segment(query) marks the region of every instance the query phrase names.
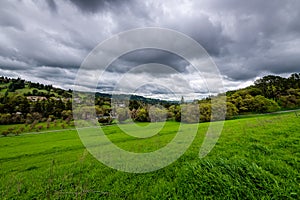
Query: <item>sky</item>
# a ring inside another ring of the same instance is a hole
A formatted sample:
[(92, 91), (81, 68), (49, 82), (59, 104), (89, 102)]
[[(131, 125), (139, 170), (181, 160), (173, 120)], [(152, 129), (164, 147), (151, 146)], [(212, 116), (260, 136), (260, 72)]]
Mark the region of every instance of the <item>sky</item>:
[[(172, 0), (168, 1), (150, 0), (58, 0), (0, 0), (0, 75), (11, 77), (20, 77), (29, 81), (39, 82), (67, 89), (73, 89), (76, 77), (82, 63), (97, 45), (118, 34), (132, 29), (150, 27), (165, 28), (180, 32), (190, 37), (202, 45), (218, 68), (225, 90), (232, 90), (253, 84), (255, 79), (270, 74), (285, 76), (300, 71), (300, 0), (253, 0), (249, 1), (231, 0)], [(116, 84), (125, 75), (129, 81), (122, 82), (122, 88), (129, 88), (137, 94), (156, 98), (169, 99), (176, 98), (171, 94), (174, 87), (186, 94), (187, 87), (191, 87), (197, 97), (206, 96), (210, 91), (205, 85), (205, 80), (201, 80), (192, 72), (191, 65), (188, 61), (173, 53), (155, 49), (145, 49), (130, 52), (117, 58), (105, 72), (105, 76), (99, 77), (95, 75), (94, 68), (83, 73), (83, 81), (80, 85), (81, 90), (87, 90), (97, 84), (97, 91), (112, 92), (116, 89)], [(142, 70), (131, 70), (138, 65), (143, 65)], [(155, 80), (155, 84), (143, 84), (148, 80)], [(163, 65), (170, 66), (171, 70), (163, 70)]]

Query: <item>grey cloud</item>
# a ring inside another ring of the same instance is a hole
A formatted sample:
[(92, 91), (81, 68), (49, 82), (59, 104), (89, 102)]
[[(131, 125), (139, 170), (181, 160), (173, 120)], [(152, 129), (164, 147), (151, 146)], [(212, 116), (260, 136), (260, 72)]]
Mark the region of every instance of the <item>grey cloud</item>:
[(196, 16), (188, 17), (182, 17), (183, 22), (185, 23), (171, 22), (166, 21), (166, 26), (184, 33), (191, 37), (202, 45), (209, 54), (213, 56), (218, 56), (227, 52), (224, 48), (225, 44), (231, 43), (231, 39), (227, 36), (223, 34), (223, 29), (221, 25), (222, 24), (213, 24), (213, 23), (209, 18), (209, 16), (203, 14), (199, 14), (195, 17)]
[(20, 30), (24, 30), (23, 24), (22, 24), (20, 19), (15, 15), (14, 14), (14, 13), (9, 12), (9, 11), (2, 8), (2, 10), (0, 7), (1, 12), (0, 13), (0, 19), (6, 19), (4, 20), (0, 20), (0, 26), (5, 27), (10, 27)]
[(171, 92), (170, 89), (167, 88), (160, 85), (152, 84), (147, 84), (142, 86), (138, 88), (137, 88), (135, 92), (140, 93), (157, 95), (158, 94), (172, 94), (172, 90)]
[[(137, 66), (149, 63), (158, 63), (164, 65), (166, 65), (174, 69), (179, 72), (184, 72), (186, 68), (186, 66), (190, 64), (184, 59), (180, 57), (179, 56), (167, 51), (154, 49), (144, 49), (140, 50), (136, 50), (123, 55), (113, 62), (109, 68), (107, 70), (110, 72), (124, 73)], [(155, 70), (151, 70), (151, 68), (148, 69), (150, 70), (142, 71), (144, 73), (146, 72), (152, 74), (157, 74), (164, 73), (163, 69), (158, 71), (156, 67)]]
[(120, 7), (120, 5), (129, 4), (131, 3), (131, 0), (70, 0), (70, 2), (71, 2), (78, 7), (81, 11), (89, 13), (95, 13), (99, 11), (114, 9), (116, 7)]
[(76, 74), (77, 71), (63, 68), (48, 66), (39, 66), (41, 67), (36, 67), (28, 68), (22, 72), (23, 71), (18, 72), (22, 75), (19, 77), (31, 77), (34, 73), (34, 79), (39, 82), (55, 85), (61, 87), (65, 89), (72, 89), (72, 85), (74, 84), (74, 78)]
[(46, 1), (48, 5), (51, 10), (51, 11), (56, 12), (57, 12), (57, 6), (55, 1), (53, 0), (46, 0)]
[(0, 56), (0, 67), (1, 69), (10, 70), (12, 69), (16, 71), (21, 70), (23, 70), (28, 68), (28, 64), (24, 62), (16, 60), (11, 58), (5, 57)]
[[(264, 73), (278, 73), (299, 71), (299, 65), (300, 59), (293, 55), (299, 54), (299, 48), (295, 46), (299, 44), (300, 33), (299, 28), (299, 23), (295, 21), (300, 12), (300, 2), (292, 0), (290, 1), (251, 1), (243, 2), (235, 0), (221, 1), (206, 1), (207, 8), (210, 12), (218, 10), (217, 18), (221, 23), (225, 34), (231, 41), (223, 46), (228, 55), (215, 57), (217, 63), (224, 74), (235, 80), (248, 80), (254, 77), (259, 76)], [(295, 40), (294, 44), (286, 46), (285, 43)], [(284, 51), (287, 49), (294, 49), (286, 54)]]
[[(81, 63), (91, 50), (99, 43), (115, 34), (129, 29), (150, 26), (169, 28), (182, 32), (196, 40), (206, 49), (218, 66), (227, 83), (226, 88), (235, 88), (265, 73), (272, 73), (277, 74), (299, 72), (300, 66), (300, 22), (300, 0), (268, 0), (264, 1), (256, 0), (251, 1), (229, 0), (222, 1), (214, 0), (188, 1), (175, 0), (171, 1), (139, 0), (117, 0), (113, 1), (103, 0), (78, 0), (60, 1), (56, 0), (36, 1), (13, 1), (0, 1), (0, 74), (22, 75), (30, 79), (40, 81), (46, 80), (57, 84), (63, 87), (70, 87), (78, 69)], [(189, 72), (187, 70), (188, 63), (180, 57), (163, 51), (147, 49), (128, 53), (113, 62), (108, 70), (109, 76), (118, 77), (135, 66), (151, 62), (165, 64), (188, 76)], [(166, 78), (163, 71), (150, 69), (143, 72), (136, 71), (136, 76)], [(101, 90), (110, 90), (114, 83), (113, 77), (104, 80)], [(157, 88), (152, 93), (164, 92), (163, 88)], [(91, 87), (88, 81), (82, 84), (86, 87)], [(87, 74), (87, 79), (92, 78)]]

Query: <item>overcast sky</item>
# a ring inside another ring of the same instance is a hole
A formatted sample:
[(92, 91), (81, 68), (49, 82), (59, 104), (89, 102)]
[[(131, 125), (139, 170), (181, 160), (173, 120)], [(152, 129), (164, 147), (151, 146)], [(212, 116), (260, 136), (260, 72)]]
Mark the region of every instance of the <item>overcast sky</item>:
[[(216, 64), (223, 78), (223, 82), (226, 90), (230, 90), (247, 86), (253, 83), (256, 78), (269, 74), (287, 76), (291, 73), (300, 71), (300, 0), (253, 0), (249, 1), (233, 0), (196, 0), (192, 1), (178, 0), (163, 1), (155, 0), (64, 0), (0, 0), (0, 75), (12, 77), (19, 77), (31, 81), (49, 84), (67, 89), (73, 87), (76, 74), (81, 64), (90, 52), (100, 43), (118, 33), (135, 28), (152, 27), (158, 27), (172, 29), (186, 34), (203, 46)], [(170, 66), (182, 74), (190, 86), (196, 82), (189, 70), (189, 62), (171, 53), (151, 49), (129, 53), (121, 57), (115, 61), (104, 79), (99, 81), (98, 90), (108, 91), (115, 86), (116, 78), (120, 77), (131, 68), (138, 65), (154, 62)], [(167, 78), (175, 80), (170, 71), (169, 75), (160, 70), (147, 70), (142, 73), (133, 73), (128, 75), (133, 83), (155, 77), (163, 76), (160, 80), (171, 83)], [(160, 81), (160, 85), (152, 86), (146, 85), (135, 90), (141, 94), (146, 93), (150, 96), (164, 98), (169, 86)], [(92, 81), (100, 77), (91, 77), (91, 72), (87, 73), (87, 78), (82, 88), (88, 88)], [(207, 92), (204, 87), (200, 87), (199, 95)], [(152, 69), (158, 69), (158, 64)]]

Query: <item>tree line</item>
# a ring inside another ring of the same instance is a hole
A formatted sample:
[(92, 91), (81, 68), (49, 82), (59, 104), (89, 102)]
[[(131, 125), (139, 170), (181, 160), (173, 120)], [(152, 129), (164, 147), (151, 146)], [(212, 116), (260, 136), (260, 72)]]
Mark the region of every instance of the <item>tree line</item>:
[[(300, 73), (295, 73), (287, 78), (272, 75), (266, 76), (255, 81), (253, 85), (245, 88), (233, 91), (229, 91), (222, 95), (215, 96), (211, 96), (201, 100), (196, 100), (191, 103), (162, 101), (151, 99), (144, 101), (145, 97), (134, 96), (126, 106), (113, 107), (111, 101), (111, 95), (97, 94), (94, 97), (94, 107), (81, 109), (91, 110), (96, 113), (100, 124), (109, 124), (116, 120), (124, 124), (129, 119), (140, 122), (155, 122), (169, 120), (191, 122), (205, 122), (213, 120), (217, 120), (221, 118), (215, 111), (212, 117), (212, 101), (217, 102), (215, 106), (221, 113), (226, 111), (225, 119), (230, 119), (237, 115), (252, 113), (263, 113), (272, 112), (280, 110), (300, 108)], [(72, 120), (72, 90), (67, 91), (59, 88), (55, 88), (50, 85), (46, 85), (28, 82), (20, 79), (11, 79), (4, 77), (0, 77), (0, 124), (27, 123), (32, 123), (35, 121), (46, 121), (50, 118), (57, 119), (65, 119)], [(33, 101), (29, 96), (39, 96), (46, 97)], [(226, 96), (226, 105), (222, 105), (222, 101), (218, 102), (223, 96)], [(19, 89), (29, 89), (28, 92), (20, 93), (15, 91)], [(191, 114), (183, 117), (182, 112), (184, 111)], [(122, 100), (122, 95), (118, 97)]]
[[(118, 115), (117, 119), (122, 122), (126, 121), (127, 119), (131, 118), (135, 121), (162, 121), (165, 119), (178, 121), (195, 122), (206, 122), (220, 119), (220, 116), (215, 116), (219, 114), (215, 112), (213, 117), (212, 114), (212, 100), (217, 103), (213, 106), (217, 107), (216, 109), (225, 107), (226, 111), (225, 119), (232, 119), (235, 115), (255, 113), (268, 113), (283, 110), (300, 108), (300, 73), (294, 73), (287, 78), (271, 75), (265, 76), (255, 81), (253, 85), (239, 90), (229, 91), (222, 95), (208, 97), (204, 99), (195, 101), (189, 104), (172, 104), (164, 105), (164, 108), (159, 108), (146, 104), (147, 105), (141, 103), (134, 107), (129, 106), (129, 109), (123, 108), (118, 108)], [(187, 112), (191, 113), (190, 118), (188, 117), (182, 118), (181, 113), (182, 109), (188, 109)], [(222, 105), (221, 100), (218, 106), (218, 99), (222, 98), (223, 95), (226, 96), (226, 105)], [(151, 113), (156, 118), (151, 120)], [(195, 104), (199, 105), (197, 109), (194, 109)], [(195, 115), (200, 118), (195, 119)], [(192, 113), (196, 110), (197, 110), (197, 113)]]

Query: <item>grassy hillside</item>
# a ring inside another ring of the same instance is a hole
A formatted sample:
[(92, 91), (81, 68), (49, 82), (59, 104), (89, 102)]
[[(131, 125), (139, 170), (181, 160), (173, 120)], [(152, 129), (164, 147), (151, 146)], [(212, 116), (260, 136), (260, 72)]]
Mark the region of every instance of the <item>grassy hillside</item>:
[[(170, 166), (151, 173), (141, 174), (133, 174), (121, 172), (107, 167), (91, 156), (83, 146), (75, 130), (62, 130), (58, 132), (43, 134), (24, 134), (19, 136), (5, 137), (0, 137), (0, 199), (68, 199), (72, 198), (77, 199), (91, 198), (99, 199), (206, 199), (299, 199), (300, 165), (299, 161), (300, 155), (300, 118), (293, 113), (285, 113), (283, 114), (269, 115), (226, 121), (222, 134), (215, 148), (203, 159), (198, 159), (198, 151), (209, 123), (201, 123), (195, 141), (184, 155)], [(173, 138), (178, 126), (177, 122), (167, 122), (163, 130), (157, 135), (147, 139), (134, 139), (127, 136), (115, 125), (103, 128), (114, 143), (125, 149), (136, 152), (151, 151), (160, 148), (166, 144)], [(133, 126), (129, 124), (124, 126)]]
[(46, 85), (38, 83), (35, 83), (17, 78), (18, 79), (4, 77), (0, 77), (0, 94), (4, 96), (6, 92), (8, 96), (22, 95), (23, 96), (41, 96), (50, 97), (63, 98), (67, 98), (71, 97), (72, 90), (65, 90), (58, 88), (56, 88), (51, 85)]

